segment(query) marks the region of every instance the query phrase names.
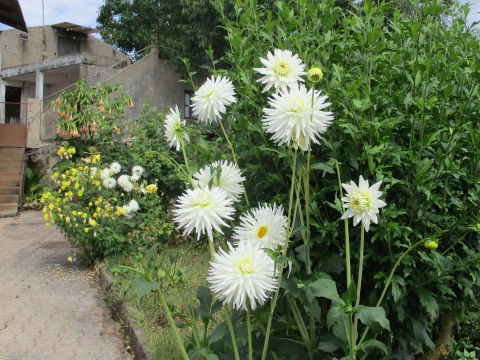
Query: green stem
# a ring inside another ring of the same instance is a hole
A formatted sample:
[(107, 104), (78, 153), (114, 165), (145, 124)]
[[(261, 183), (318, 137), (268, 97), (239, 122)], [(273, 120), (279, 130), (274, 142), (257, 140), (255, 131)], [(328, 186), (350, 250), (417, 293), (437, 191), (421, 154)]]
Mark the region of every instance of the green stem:
[(182, 355), (183, 359), (188, 360), (189, 360), (189, 358), (186, 351), (177, 328), (174, 321), (167, 303), (165, 298), (162, 292), (159, 288), (157, 291), (162, 305), (164, 309), (170, 326), (173, 332), (179, 348)]
[(201, 348), (199, 335), (198, 333), (198, 329), (196, 319), (193, 311), (194, 310), (189, 307), (189, 313), (191, 320), (192, 333), (196, 348), (199, 349)]
[[(361, 224), (360, 250), (359, 261), (358, 273), (357, 284), (357, 294), (355, 304), (356, 309), (360, 304), (361, 291), (362, 283), (363, 270), (364, 254), (364, 234), (365, 234), (363, 222)], [(358, 317), (356, 314), (354, 318), (353, 337), (353, 345), (355, 349), (356, 346), (357, 335), (358, 323)], [(354, 349), (354, 354), (354, 356), (356, 352)]]
[[(349, 230), (348, 219), (344, 219), (345, 237), (345, 241), (346, 263), (346, 272), (347, 290), (350, 285), (351, 281), (351, 258), (350, 253), (349, 234)], [(334, 159), (336, 167), (338, 182), (340, 194), (340, 197), (343, 198), (343, 189), (341, 179), (338, 160)]]
[[(228, 136), (221, 118), (220, 117), (219, 122), (220, 125), (225, 138), (230, 148), (233, 159), (235, 164), (238, 169), (240, 169), (240, 166), (239, 168), (237, 157), (232, 144)], [(250, 206), (247, 193), (244, 190), (244, 196), (246, 203), (248, 207)]]
[(215, 253), (215, 249), (213, 239), (213, 237), (209, 235), (208, 237), (208, 241), (210, 253), (213, 260)]
[(229, 308), (230, 307), (227, 307), (227, 311), (226, 318), (229, 331), (231, 337), (232, 345), (233, 347), (235, 360), (240, 360), (236, 339), (233, 326), (231, 319), (231, 312)]
[[(297, 149), (295, 149), (293, 162), (292, 167), (291, 185), (289, 195), (288, 221), (287, 228), (286, 241), (282, 251), (282, 255), (286, 255), (288, 248), (289, 243), (289, 239), (291, 234), (292, 221), (291, 216), (293, 204), (293, 199), (295, 186), (297, 157)], [(271, 328), (274, 312), (278, 299), (280, 289), (280, 285), (282, 281), (283, 275), (283, 268), (281, 268), (279, 272), (278, 281), (277, 287), (275, 292), (271, 303), (269, 316), (267, 322), (267, 326), (264, 343), (263, 347), (261, 360), (265, 360), (267, 354), (271, 330)]]
[[(406, 256), (414, 249), (419, 245), (425, 242), (423, 239), (417, 242), (405, 251), (399, 258), (394, 265), (390, 273), (386, 283), (379, 299), (376, 304), (376, 307), (380, 306), (389, 287), (393, 278), (395, 272), (397, 268)], [(358, 345), (359, 346), (362, 344), (368, 332), (369, 329), (368, 325), (367, 327), (364, 331)]]
[(252, 343), (251, 334), (250, 307), (249, 301), (247, 304), (247, 327), (248, 347), (248, 359), (251, 360), (253, 359)]
[(188, 161), (186, 154), (184, 140), (182, 139), (181, 138), (180, 142), (183, 155), (186, 168), (188, 173), (190, 173)]

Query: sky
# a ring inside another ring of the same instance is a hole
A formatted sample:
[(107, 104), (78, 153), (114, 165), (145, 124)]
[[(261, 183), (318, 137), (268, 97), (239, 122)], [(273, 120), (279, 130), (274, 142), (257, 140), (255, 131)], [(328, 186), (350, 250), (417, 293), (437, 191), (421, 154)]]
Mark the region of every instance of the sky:
[[(45, 8), (45, 24), (50, 25), (62, 22), (69, 22), (85, 26), (92, 27), (96, 27), (96, 19), (99, 7), (103, 4), (103, 0), (43, 0)], [(43, 21), (42, 18), (42, 0), (19, 0), (27, 27), (36, 26), (41, 26)], [(480, 21), (480, 0), (460, 0), (461, 3), (465, 3), (468, 1), (471, 5), (471, 12), (469, 16), (469, 21)], [(10, 27), (0, 24), (0, 30), (5, 29)]]

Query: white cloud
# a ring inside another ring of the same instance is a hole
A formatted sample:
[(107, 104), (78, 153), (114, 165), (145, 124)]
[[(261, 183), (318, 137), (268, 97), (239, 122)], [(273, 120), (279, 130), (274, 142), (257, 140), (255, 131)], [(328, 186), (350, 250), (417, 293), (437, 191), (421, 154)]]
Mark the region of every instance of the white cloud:
[(475, 21), (480, 21), (480, 13), (479, 15), (480, 9), (480, 0), (460, 0), (458, 1), (462, 4), (469, 3), (470, 5), (470, 12), (467, 19), (471, 23)]

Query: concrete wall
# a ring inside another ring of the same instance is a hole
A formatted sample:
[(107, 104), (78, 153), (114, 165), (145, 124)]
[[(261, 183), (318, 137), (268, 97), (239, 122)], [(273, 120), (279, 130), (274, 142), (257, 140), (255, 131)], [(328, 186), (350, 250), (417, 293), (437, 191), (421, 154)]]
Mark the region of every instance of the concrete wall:
[(185, 90), (191, 90), (188, 85), (179, 82), (181, 76), (176, 71), (174, 66), (165, 64), (164, 60), (159, 59), (157, 50), (152, 50), (151, 53), (108, 79), (100, 79), (100, 84), (122, 84), (122, 91), (130, 95), (134, 101), (135, 109), (129, 110), (125, 113), (128, 122), (140, 116), (142, 108), (141, 104), (148, 103), (160, 111), (176, 105), (183, 111)]
[(106, 67), (122, 60), (128, 60), (128, 56), (92, 36), (76, 36), (61, 29), (54, 28), (50, 26), (29, 27), (28, 39), (24, 40), (19, 36), (26, 33), (13, 29), (0, 31), (0, 42), (1, 46), (0, 57), (0, 68), (4, 69), (6, 68), (41, 62), (47, 59), (52, 59), (60, 56), (58, 45), (58, 37), (70, 37), (79, 42), (79, 52), (85, 59), (84, 63), (100, 65)]

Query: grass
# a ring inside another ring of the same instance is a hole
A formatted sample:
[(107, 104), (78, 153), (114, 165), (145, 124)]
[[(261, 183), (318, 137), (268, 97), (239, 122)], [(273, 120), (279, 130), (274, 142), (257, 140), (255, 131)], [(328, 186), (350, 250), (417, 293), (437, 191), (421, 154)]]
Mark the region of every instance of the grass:
[[(167, 301), (171, 307), (173, 317), (181, 325), (188, 321), (188, 305), (198, 306), (196, 292), (198, 287), (207, 285), (205, 280), (208, 266), (209, 254), (205, 248), (198, 248), (186, 245), (182, 245), (179, 247), (159, 248), (150, 263), (149, 270), (155, 280), (161, 283)], [(140, 300), (137, 294), (137, 289), (134, 272), (116, 271), (115, 267), (121, 264), (141, 270), (146, 266), (146, 258), (139, 253), (135, 256), (127, 258), (111, 258), (106, 261), (108, 267), (114, 274), (114, 284), (124, 297), (124, 301), (134, 309), (133, 314), (135, 323), (142, 329), (149, 347), (149, 353), (154, 354), (154, 359), (176, 359), (180, 357), (175, 339), (171, 331), (156, 293), (151, 291)], [(190, 327), (186, 326), (179, 329), (185, 345), (189, 344), (191, 334)]]

